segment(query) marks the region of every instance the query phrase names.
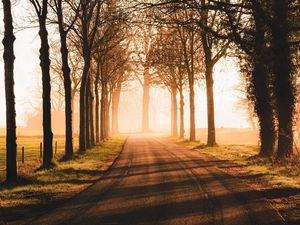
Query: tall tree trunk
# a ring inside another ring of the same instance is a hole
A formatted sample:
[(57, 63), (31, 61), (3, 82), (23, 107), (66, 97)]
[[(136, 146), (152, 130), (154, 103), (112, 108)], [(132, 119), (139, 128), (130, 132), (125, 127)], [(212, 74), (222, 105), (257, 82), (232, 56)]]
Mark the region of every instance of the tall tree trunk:
[[(82, 50), (84, 62), (83, 74), (82, 74), (80, 90), (80, 127), (79, 150), (81, 151), (85, 151), (88, 143), (86, 143), (86, 133), (88, 130), (86, 127), (86, 123), (89, 122), (85, 120), (86, 114), (85, 109), (89, 107), (88, 102), (85, 102), (86, 97), (85, 95), (90, 93), (86, 89), (89, 73), (91, 61), (91, 57), (92, 57), (91, 53), (97, 32), (98, 27), (100, 18), (101, 1), (81, 1), (80, 8), (81, 12), (79, 16), (81, 24), (81, 30), (80, 30), (82, 41)], [(95, 16), (91, 20), (91, 15)]]
[(120, 98), (121, 92), (121, 87), (122, 83), (120, 82), (118, 82), (117, 86), (113, 92), (112, 101), (112, 134), (114, 135), (119, 133), (118, 122), (118, 111)]
[(86, 93), (86, 89), (88, 76), (89, 72), (90, 60), (88, 55), (87, 54), (85, 58), (84, 56), (84, 65), (82, 77), (81, 81), (80, 92), (80, 99), (79, 110), (80, 114), (79, 129), (79, 151), (85, 151), (87, 147), (86, 138), (86, 122), (87, 124), (86, 117)]
[(106, 96), (105, 101), (106, 101), (105, 106), (106, 104), (105, 122), (105, 130), (106, 138), (109, 138), (110, 136), (110, 110), (111, 98), (111, 94), (108, 90), (107, 88), (106, 92)]
[(194, 81), (190, 81), (189, 84), (190, 94), (189, 92), (190, 110), (190, 141), (194, 141), (196, 140), (195, 127), (195, 110), (194, 95), (195, 97), (194, 90)]
[(271, 157), (274, 151), (275, 137), (275, 127), (270, 86), (270, 80), (267, 66), (269, 63), (267, 50), (265, 38), (265, 21), (261, 17), (259, 12), (256, 12), (254, 18), (256, 28), (255, 35), (255, 45), (253, 57), (253, 68), (251, 82), (254, 88), (252, 88), (255, 99), (254, 103), (255, 111), (257, 115), (260, 128), (259, 132), (260, 140), (260, 156), (266, 156)]
[[(72, 119), (72, 128), (74, 129), (75, 127), (75, 120), (72, 118), (74, 118), (73, 116), (75, 112), (75, 102), (76, 94), (77, 90), (72, 90), (71, 93), (71, 103)], [(74, 135), (74, 131), (73, 129), (72, 132), (72, 136)], [(73, 146), (73, 151), (74, 149), (74, 144)], [(78, 133), (77, 131), (76, 133)]]
[(17, 159), (16, 161), (17, 154), (16, 131), (16, 115), (15, 106), (14, 83), (14, 62), (15, 58), (14, 53), (14, 45), (15, 37), (13, 31), (13, 20), (11, 10), (11, 4), (10, 0), (2, 0), (3, 3), (4, 25), (5, 26), (3, 43), (4, 47), (3, 59), (4, 59), (5, 86), (6, 104), (6, 181), (9, 183), (13, 183), (17, 181)]
[(255, 109), (257, 114), (260, 127), (259, 133), (260, 139), (260, 155), (263, 156), (268, 156), (268, 157), (272, 156), (274, 150), (275, 136), (275, 125), (274, 120), (273, 109), (271, 103), (271, 98), (268, 91), (267, 80), (267, 74), (262, 63), (265, 61), (261, 61), (256, 64), (252, 73), (252, 79), (253, 87), (255, 94)]
[(59, 29), (61, 45), (61, 50), (60, 48), (62, 60), (62, 69), (64, 81), (65, 101), (65, 154), (63, 158), (68, 159), (72, 158), (73, 154), (73, 127), (72, 94), (72, 87), (70, 75), (70, 69), (68, 59), (69, 53), (67, 45), (67, 33), (64, 29), (64, 24), (62, 4), (62, 0), (58, 0), (57, 3), (57, 13)]
[(171, 90), (171, 134), (173, 137), (177, 137), (178, 135), (177, 117), (177, 89), (176, 87), (172, 87)]
[(90, 119), (90, 97), (91, 99), (90, 92), (91, 88), (90, 83), (90, 78), (88, 78), (86, 87), (85, 102), (86, 102), (85, 109), (85, 119), (86, 123), (85, 138), (86, 147), (88, 150), (91, 146), (90, 131), (91, 122)]
[[(65, 99), (65, 158), (72, 158), (73, 154), (73, 120), (72, 101), (72, 97), (71, 90), (72, 88), (70, 76), (70, 69), (67, 63), (69, 59), (64, 57), (63, 62), (63, 73), (64, 79)], [(66, 47), (66, 45), (64, 45), (62, 52), (64, 51), (68, 51)], [(63, 54), (67, 56), (69, 54), (67, 53), (62, 53), (63, 56)]]
[(89, 109), (90, 115), (89, 114), (90, 120), (90, 140), (91, 146), (95, 146), (95, 137), (94, 120), (94, 99), (91, 82), (90, 86), (91, 84), (90, 97), (90, 105)]
[(292, 68), (291, 51), (289, 43), (288, 7), (289, 1), (285, 0), (273, 0), (272, 3), (273, 22), (272, 27), (272, 37), (271, 46), (273, 53), (273, 71), (275, 78), (274, 91), (276, 99), (276, 103), (278, 119), (278, 139), (277, 160), (280, 160), (288, 158), (292, 155), (293, 151), (293, 117), (295, 106), (295, 89), (293, 85), (293, 75)]
[(100, 120), (101, 118), (100, 127), (100, 140), (103, 141), (106, 139), (105, 129), (106, 109), (106, 100), (105, 102), (106, 95), (105, 97), (106, 93), (106, 88), (107, 88), (105, 83), (103, 82), (101, 82), (102, 86), (101, 91), (101, 113)]
[(181, 59), (184, 64), (188, 77), (189, 92), (189, 96), (190, 122), (190, 129), (189, 140), (191, 141), (195, 141), (196, 139), (195, 116), (195, 99), (194, 87), (195, 79), (194, 74), (195, 76), (194, 67), (194, 54), (195, 52), (194, 47), (195, 35), (194, 31), (188, 31), (184, 29), (186, 28), (180, 27), (178, 30), (180, 37), (183, 52), (182, 53), (182, 57)]
[[(40, 64), (42, 72), (43, 99), (43, 140), (44, 144), (43, 153), (43, 168), (50, 168), (52, 164), (53, 152), (53, 136), (51, 124), (51, 91), (50, 68), (49, 49), (48, 38), (48, 34), (46, 26), (46, 21), (47, 13), (39, 18), (39, 34), (41, 42), (40, 55)], [(47, 0), (43, 5), (43, 10), (47, 11)]]
[(142, 112), (143, 110), (142, 119), (142, 131), (144, 132), (148, 132), (149, 130), (149, 111), (150, 93), (150, 81), (149, 68), (146, 67), (144, 73), (143, 93), (143, 106)]
[(99, 84), (100, 70), (100, 66), (98, 62), (97, 63), (97, 72), (94, 86), (95, 96), (95, 122), (96, 126), (95, 127), (96, 143), (99, 143), (100, 139), (100, 129), (99, 112), (99, 89)]
[(196, 141), (196, 137), (195, 118), (195, 103), (194, 96), (195, 98), (194, 87), (195, 74), (194, 69), (194, 47), (195, 35), (193, 31), (191, 32), (190, 41), (190, 61), (191, 59), (190, 66), (190, 71), (188, 75), (189, 77), (190, 98), (190, 141)]
[(184, 138), (184, 102), (183, 87), (182, 83), (181, 82), (179, 90), (180, 96), (180, 132), (179, 136), (181, 139)]
[(215, 125), (214, 106), (214, 101), (213, 82), (213, 63), (211, 62), (207, 62), (206, 67), (205, 73), (206, 83), (206, 87), (207, 107), (207, 117), (208, 127), (207, 142), (207, 146), (211, 147), (216, 146), (216, 142)]
[[(90, 138), (85, 137), (89, 134), (85, 133), (88, 131), (87, 126), (88, 121), (86, 121), (87, 113), (86, 114), (86, 109), (90, 105), (86, 101), (86, 94), (90, 92), (87, 91), (87, 86), (90, 67), (91, 59), (91, 48), (89, 36), (89, 21), (87, 20), (88, 14), (88, 4), (82, 4), (81, 11), (82, 9), (81, 25), (82, 39), (83, 39), (82, 43), (83, 43), (82, 49), (84, 62), (83, 72), (82, 74), (80, 90), (80, 102), (79, 109), (80, 107), (79, 138), (79, 151), (85, 151), (89, 144), (85, 141)], [(97, 17), (98, 19), (98, 15), (96, 15)]]

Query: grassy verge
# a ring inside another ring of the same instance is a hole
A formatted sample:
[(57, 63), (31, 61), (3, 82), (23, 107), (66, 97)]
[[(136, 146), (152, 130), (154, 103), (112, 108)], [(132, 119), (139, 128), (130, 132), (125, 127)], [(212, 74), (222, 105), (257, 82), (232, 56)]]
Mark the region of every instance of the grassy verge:
[(261, 178), (265, 178), (273, 185), (277, 187), (288, 188), (300, 188), (300, 176), (299, 159), (297, 158), (292, 159), (290, 163), (282, 165), (275, 164), (269, 159), (265, 158), (257, 157), (258, 151), (258, 147), (253, 145), (228, 145), (213, 147), (207, 147), (204, 145), (200, 145), (199, 142), (190, 142), (186, 140), (181, 140), (173, 138), (167, 138), (171, 141), (175, 143), (186, 147), (191, 150), (198, 151), (205, 154), (215, 157), (219, 159), (228, 161), (233, 162), (244, 168), (244, 170), (250, 173), (255, 175), (259, 174)]
[(93, 148), (82, 154), (77, 154), (73, 160), (65, 162), (60, 162), (54, 169), (32, 173), (27, 173), (23, 171), (20, 184), (15, 186), (0, 186), (0, 218), (0, 225), (2, 220), (7, 221), (22, 219), (27, 216), (32, 216), (43, 210), (51, 208), (54, 204), (72, 196), (96, 181), (102, 173), (120, 152), (125, 141), (125, 137), (117, 137)]

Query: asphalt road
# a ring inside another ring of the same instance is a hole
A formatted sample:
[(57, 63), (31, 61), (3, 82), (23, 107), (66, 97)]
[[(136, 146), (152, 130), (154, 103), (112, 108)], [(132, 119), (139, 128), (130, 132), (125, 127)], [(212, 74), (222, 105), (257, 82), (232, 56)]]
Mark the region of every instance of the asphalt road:
[(134, 135), (129, 137), (122, 153), (111, 169), (96, 183), (60, 207), (30, 222), (30, 224), (57, 225), (67, 224), (72, 225), (80, 225), (107, 224), (111, 225), (120, 224), (132, 225), (139, 224), (151, 224), (155, 225), (166, 224), (178, 225), (193, 224), (204, 225), (208, 224), (215, 225), (280, 225), (284, 223), (281, 217), (261, 194), (252, 190), (250, 186), (240, 179), (228, 175), (219, 168), (225, 165), (221, 161), (213, 159), (198, 152), (189, 150), (152, 135)]

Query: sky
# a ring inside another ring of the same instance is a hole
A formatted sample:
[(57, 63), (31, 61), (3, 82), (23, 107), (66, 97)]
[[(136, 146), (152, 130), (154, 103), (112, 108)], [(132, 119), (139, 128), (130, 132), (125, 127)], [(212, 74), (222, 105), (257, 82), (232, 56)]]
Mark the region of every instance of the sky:
[[(38, 89), (41, 79), (38, 54), (39, 48), (39, 43), (38, 31), (34, 28), (20, 30), (16, 33), (15, 50), (16, 61), (15, 62), (15, 90), (16, 100), (17, 122), (17, 126), (26, 126), (27, 118), (35, 112), (34, 104), (35, 98), (40, 96)], [(233, 59), (225, 59), (216, 65), (214, 72), (215, 84), (214, 88), (215, 94), (216, 127), (249, 127), (247, 120), (247, 116), (243, 110), (237, 110), (238, 95), (242, 95), (236, 89), (240, 81), (238, 71)], [(157, 128), (164, 127), (169, 125), (170, 109), (170, 100), (169, 93), (160, 89), (151, 89), (151, 104), (150, 123)], [(126, 120), (125, 116), (132, 117), (131, 121), (136, 120), (133, 124), (132, 129), (140, 127), (141, 108), (139, 109), (141, 105), (141, 88), (137, 86), (132, 91), (123, 92), (121, 100), (121, 108), (126, 104), (122, 100), (130, 97), (131, 101), (130, 105), (134, 106), (134, 113), (123, 113), (121, 120)], [(206, 101), (204, 83), (202, 82), (196, 89), (195, 103), (196, 105), (196, 127), (206, 127)], [(4, 81), (2, 51), (2, 46), (1, 44), (0, 75), (0, 127), (5, 127), (5, 104)], [(23, 1), (14, 7), (13, 13), (16, 23), (20, 26), (24, 26), (26, 20), (29, 15), (29, 6)], [(3, 16), (1, 8), (0, 19), (0, 39), (3, 39)], [(120, 121), (120, 127), (124, 129), (129, 127)], [(188, 99), (186, 94), (186, 112), (188, 110)], [(189, 113), (187, 112), (185, 118), (187, 125)]]
[[(22, 29), (21, 31), (17, 31), (15, 35), (16, 39), (14, 47), (15, 47), (15, 54), (16, 58), (15, 63), (15, 90), (16, 102), (17, 120), (17, 124), (22, 126), (25, 125), (25, 120), (28, 114), (32, 113), (33, 107), (31, 106), (30, 97), (34, 96), (32, 92), (36, 89), (39, 66), (38, 52), (39, 48), (39, 40), (37, 34), (37, 29), (29, 28), (31, 29)], [(3, 62), (2, 53), (3, 55), (3, 47), (1, 44), (0, 75), (0, 127), (3, 127), (5, 123), (5, 102)], [(20, 1), (14, 8), (13, 13), (15, 21), (19, 26), (25, 25), (25, 20), (28, 15), (28, 5), (23, 2), (25, 1)], [(0, 39), (3, 40), (3, 15), (1, 7), (0, 18)]]

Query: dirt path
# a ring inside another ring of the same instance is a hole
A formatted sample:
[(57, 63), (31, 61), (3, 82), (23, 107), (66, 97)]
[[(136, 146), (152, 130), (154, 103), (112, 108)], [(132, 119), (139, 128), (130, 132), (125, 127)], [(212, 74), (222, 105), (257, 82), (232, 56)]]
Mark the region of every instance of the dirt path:
[(56, 224), (88, 225), (99, 224), (126, 224), (130, 225), (139, 224), (151, 224), (155, 225), (166, 224), (175, 224), (182, 225), (187, 224), (210, 225), (279, 225), (284, 224), (281, 216), (273, 209), (265, 198), (252, 190), (250, 186), (246, 184), (240, 179), (235, 178), (223, 172), (217, 166), (217, 161), (194, 151), (189, 151), (182, 147), (176, 145), (154, 136), (136, 135), (129, 137), (120, 158), (113, 167), (101, 180), (61, 207), (29, 223), (32, 224)]

